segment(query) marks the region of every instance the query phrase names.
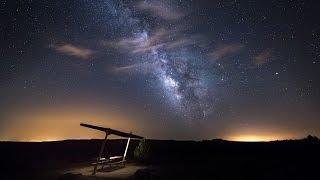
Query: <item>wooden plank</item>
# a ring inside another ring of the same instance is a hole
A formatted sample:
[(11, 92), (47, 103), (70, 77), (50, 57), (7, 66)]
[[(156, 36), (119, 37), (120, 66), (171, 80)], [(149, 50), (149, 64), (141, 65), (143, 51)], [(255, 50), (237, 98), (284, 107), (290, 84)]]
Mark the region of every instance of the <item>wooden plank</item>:
[(133, 138), (138, 139), (143, 139), (143, 137), (136, 135), (135, 135), (131, 133), (127, 133), (116, 130), (110, 128), (106, 128), (92, 125), (88, 124), (81, 123), (80, 125), (84, 127), (85, 127), (101, 131), (105, 132), (109, 134), (113, 134), (121, 137)]

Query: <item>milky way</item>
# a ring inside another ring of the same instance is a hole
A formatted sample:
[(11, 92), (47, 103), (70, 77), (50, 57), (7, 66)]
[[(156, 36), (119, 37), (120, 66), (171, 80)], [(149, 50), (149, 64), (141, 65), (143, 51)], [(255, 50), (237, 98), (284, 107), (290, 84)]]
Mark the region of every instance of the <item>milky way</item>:
[[(107, 6), (112, 8), (112, 12), (119, 12), (115, 18), (116, 21), (120, 21), (123, 27), (120, 27), (121, 31), (126, 31), (127, 28), (131, 31), (124, 33), (125, 37), (121, 37), (106, 45), (115, 48), (133, 59), (127, 64), (120, 67), (115, 67), (115, 71), (119, 73), (131, 72), (128, 75), (134, 75), (134, 73), (143, 73), (146, 75), (155, 77), (160, 85), (160, 88), (154, 88), (155, 91), (161, 91), (161, 95), (165, 98), (173, 108), (174, 111), (178, 111), (179, 114), (187, 119), (192, 120), (196, 119), (200, 120), (205, 118), (208, 113), (214, 108), (212, 99), (208, 95), (208, 88), (207, 84), (209, 80), (207, 75), (209, 72), (204, 70), (206, 59), (202, 58), (200, 48), (204, 41), (200, 35), (190, 34), (184, 33), (189, 29), (186, 27), (179, 26), (179, 22), (183, 17), (183, 13), (175, 13), (171, 6), (161, 1), (145, 1), (134, 4), (135, 10), (140, 13), (146, 10), (152, 11), (145, 18), (151, 18), (155, 16), (156, 25), (150, 25), (148, 21), (144, 21), (134, 16), (133, 10), (120, 4), (116, 7), (111, 1)], [(170, 9), (168, 12), (152, 12), (157, 11), (165, 10)], [(166, 25), (159, 25), (161, 23)]]
[[(32, 112), (41, 112), (43, 107), (54, 110), (64, 105), (81, 109), (80, 106), (99, 107), (109, 114), (113, 113), (128, 116), (126, 125), (138, 124), (144, 130), (158, 130), (159, 137), (163, 137), (164, 130), (171, 131), (172, 135), (195, 137), (205, 136), (210, 137), (216, 136), (240, 129), (244, 131), (252, 130), (269, 132), (265, 127), (293, 132), (319, 132), (318, 110), (320, 99), (319, 65), (320, 49), (320, 31), (318, 1), (250, 1), (228, 0), (107, 0), (8, 1), (3, 0), (0, 7), (3, 14), (0, 18), (2, 36), (1, 47), (0, 96), (1, 100), (0, 137), (4, 137), (2, 130), (12, 129), (4, 125), (21, 124), (21, 120), (14, 115), (24, 116), (19, 112), (25, 111), (25, 107), (33, 108)], [(109, 123), (110, 118), (102, 114), (99, 119)], [(126, 122), (121, 118), (115, 120), (118, 124)], [(85, 114), (96, 114), (88, 109)]]

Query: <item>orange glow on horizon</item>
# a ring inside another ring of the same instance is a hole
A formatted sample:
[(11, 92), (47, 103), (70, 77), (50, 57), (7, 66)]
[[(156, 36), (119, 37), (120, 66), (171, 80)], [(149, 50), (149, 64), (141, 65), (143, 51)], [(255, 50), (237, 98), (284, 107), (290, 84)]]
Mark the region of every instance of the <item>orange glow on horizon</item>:
[(52, 138), (47, 139), (43, 138), (45, 139), (31, 139), (27, 141), (30, 142), (51, 142), (56, 141), (60, 141), (63, 139), (56, 139), (54, 138), (50, 139)]
[(239, 123), (230, 124), (226, 132), (229, 134), (223, 135), (224, 139), (232, 141), (247, 142), (266, 142), (279, 140), (294, 139), (298, 139), (306, 136), (305, 134), (298, 129), (294, 127), (290, 127), (290, 129), (287, 125), (279, 124), (269, 124), (256, 122), (256, 123), (247, 124), (243, 124)]
[(265, 135), (240, 135), (236, 136), (233, 136), (227, 139), (232, 141), (247, 142), (265, 142), (278, 140), (282, 140), (285, 138), (276, 136), (269, 135), (271, 136)]
[[(101, 126), (109, 127), (129, 132), (131, 131), (139, 134), (140, 130), (136, 125), (137, 118), (133, 116), (128, 117), (128, 115), (119, 113), (114, 111), (110, 108), (106, 107), (92, 106), (91, 107), (78, 105), (76, 106), (67, 106), (43, 108), (39, 108), (20, 110), (10, 116), (6, 117), (12, 122), (7, 124), (0, 133), (0, 141), (17, 141), (38, 142), (59, 141), (69, 139), (96, 139), (103, 138), (104, 134), (100, 131), (96, 131), (81, 127), (79, 123), (89, 123)], [(24, 123), (20, 123), (22, 119)]]
[[(0, 141), (26, 141), (30, 142), (59, 141), (69, 139), (100, 139), (104, 137), (104, 133), (86, 128), (80, 127), (80, 123), (87, 123), (99, 126), (109, 127), (115, 129), (127, 132), (132, 132), (150, 138), (185, 140), (200, 140), (202, 137), (195, 133), (201, 133), (203, 129), (189, 134), (183, 132), (181, 136), (185, 135), (188, 138), (175, 138), (181, 134), (174, 134), (175, 132), (167, 130), (165, 126), (159, 126), (159, 124), (147, 123), (146, 119), (153, 119), (138, 113), (129, 113), (124, 109), (113, 108), (113, 106), (105, 106), (98, 104), (93, 105), (79, 104), (65, 104), (60, 106), (28, 107), (21, 109), (17, 109), (14, 113), (6, 115), (7, 123), (3, 124), (0, 134)], [(251, 142), (264, 141), (269, 141), (299, 138), (305, 137), (307, 134), (314, 134), (316, 133), (303, 132), (298, 129), (290, 128), (284, 126), (268, 124), (252, 124), (244, 126), (236, 123), (230, 123), (230, 126), (221, 133), (216, 135), (209, 134), (205, 135), (205, 139), (220, 138), (227, 140)], [(110, 138), (119, 138), (117, 136)]]

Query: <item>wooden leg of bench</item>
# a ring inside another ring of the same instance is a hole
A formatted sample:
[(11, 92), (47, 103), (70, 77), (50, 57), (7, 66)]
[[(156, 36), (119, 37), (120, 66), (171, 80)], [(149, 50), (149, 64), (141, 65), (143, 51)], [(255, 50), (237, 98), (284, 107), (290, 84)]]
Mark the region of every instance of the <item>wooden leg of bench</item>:
[(95, 165), (94, 164), (94, 169), (92, 175), (95, 175), (96, 173), (97, 167), (100, 160), (102, 156), (105, 146), (107, 139), (108, 133), (106, 133), (105, 138), (102, 144), (100, 149), (99, 156), (97, 159), (97, 161)]

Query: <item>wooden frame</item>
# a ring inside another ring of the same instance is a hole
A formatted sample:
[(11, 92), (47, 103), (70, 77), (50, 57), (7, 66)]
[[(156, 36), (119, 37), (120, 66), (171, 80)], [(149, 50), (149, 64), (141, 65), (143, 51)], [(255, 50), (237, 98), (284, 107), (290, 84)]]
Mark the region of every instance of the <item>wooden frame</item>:
[[(102, 170), (104, 166), (105, 165), (113, 165), (120, 164), (124, 165), (125, 160), (127, 153), (128, 148), (130, 143), (130, 139), (134, 138), (135, 139), (143, 139), (143, 137), (129, 133), (122, 132), (117, 130), (92, 125), (81, 123), (80, 126), (81, 126), (97, 130), (105, 132), (105, 137), (102, 143), (97, 159), (95, 163), (93, 163), (94, 167), (92, 175), (95, 175), (99, 164), (102, 165)], [(102, 158), (102, 157), (105, 147), (107, 141), (107, 137), (112, 134), (122, 137), (128, 138), (125, 150), (123, 156), (119, 156), (111, 157), (108, 159)], [(113, 161), (116, 159), (122, 159), (119, 161)]]

